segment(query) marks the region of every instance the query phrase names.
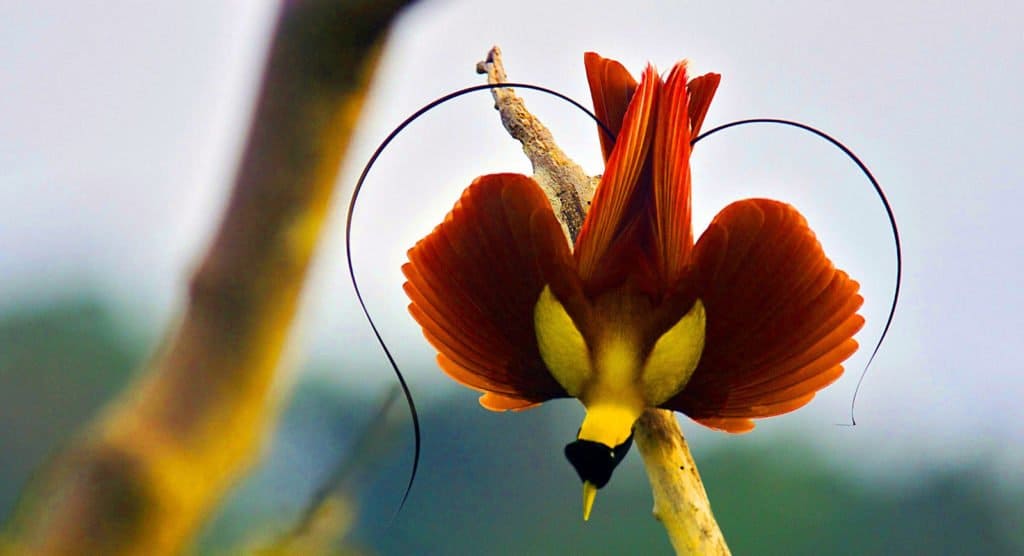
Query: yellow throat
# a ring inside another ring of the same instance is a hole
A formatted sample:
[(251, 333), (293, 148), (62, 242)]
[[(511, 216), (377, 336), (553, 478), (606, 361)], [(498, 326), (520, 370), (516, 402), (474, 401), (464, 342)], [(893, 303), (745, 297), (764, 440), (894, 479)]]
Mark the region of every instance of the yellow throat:
[(625, 455), (631, 443), (633, 426), (645, 408), (661, 405), (683, 388), (697, 366), (704, 345), (706, 316), (702, 302), (698, 299), (687, 313), (644, 352), (645, 339), (640, 337), (637, 316), (628, 313), (636, 304), (622, 303), (626, 311), (621, 318), (607, 319), (599, 337), (589, 345), (579, 328), (549, 288), (545, 287), (538, 300), (534, 314), (535, 327), (540, 353), (551, 374), (570, 395), (579, 399), (587, 410), (576, 441), (566, 446), (566, 454), (583, 481), (584, 520), (588, 519), (598, 489), (607, 483), (612, 471)]

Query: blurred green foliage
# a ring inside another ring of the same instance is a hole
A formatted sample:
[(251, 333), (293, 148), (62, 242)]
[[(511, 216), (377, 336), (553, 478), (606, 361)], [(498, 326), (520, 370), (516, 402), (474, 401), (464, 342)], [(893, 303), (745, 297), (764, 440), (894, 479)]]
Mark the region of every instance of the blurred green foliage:
[(111, 397), (127, 379), (146, 349), (142, 337), (129, 332), (130, 324), (120, 319), (109, 306), (88, 295), (69, 295), (28, 306), (15, 306), (0, 315), (0, 458), (0, 522), (9, 513), (24, 481), (61, 445), (72, 437), (103, 402)]
[[(657, 554), (670, 552), (664, 533), (650, 515), (651, 499), (638, 457), (632, 454), (609, 486), (600, 492), (591, 522), (581, 521), (579, 482), (560, 453), (580, 415), (573, 402), (552, 403), (521, 414), (497, 414), (480, 410), (472, 393), (459, 391), (454, 399), (422, 408), (424, 443), (420, 474), (408, 503), (397, 517), (393, 515), (407, 479), (411, 450), (407, 418), (398, 413), (391, 433), (380, 439), (391, 455), (382, 461), (366, 461), (351, 494), (359, 503), (359, 523), (346, 544), (382, 554)], [(987, 480), (990, 471), (983, 463), (936, 472), (903, 486), (889, 478), (879, 484), (836, 467), (793, 437), (773, 437), (693, 447), (716, 515), (735, 554), (1024, 554), (1019, 530), (1024, 482), (1008, 488)], [(24, 482), (126, 381), (148, 350), (146, 332), (93, 297), (73, 296), (8, 311), (0, 317), (0, 517), (7, 517)], [(313, 378), (298, 383), (263, 462), (234, 493), (208, 527), (200, 544), (200, 553), (223, 553), (270, 538), (291, 526), (336, 462), (352, 456), (346, 452), (374, 413), (375, 400), (346, 395), (336, 383)]]

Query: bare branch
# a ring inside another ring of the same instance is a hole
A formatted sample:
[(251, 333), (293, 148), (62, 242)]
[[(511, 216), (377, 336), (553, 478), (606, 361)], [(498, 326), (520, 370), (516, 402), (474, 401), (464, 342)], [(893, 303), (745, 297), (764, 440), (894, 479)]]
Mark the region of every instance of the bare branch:
[[(551, 133), (541, 122), (526, 109), (525, 104), (515, 93), (512, 88), (495, 88), (492, 93), (503, 124), (512, 137), (522, 144), (524, 152), (533, 165), (534, 178), (544, 189), (568, 237), (574, 240), (579, 232), (584, 216), (593, 196), (594, 186), (590, 177), (557, 146)], [(486, 60), (477, 64), (477, 73), (487, 73), (488, 83), (498, 84), (507, 82), (500, 49), (496, 46), (489, 51)]]
[[(677, 554), (722, 556), (730, 553), (713, 515), (700, 477), (683, 435), (672, 413), (665, 410), (648, 409), (637, 422), (634, 435), (640, 452), (644, 459), (654, 498), (654, 515), (663, 524)], [(534, 166), (535, 178), (546, 191), (557, 216), (571, 239), (575, 240), (593, 196), (595, 179), (588, 176), (556, 145), (549, 131), (528, 110), (511, 88), (494, 89), (495, 106), (501, 115), (502, 123), (512, 136), (521, 142), (524, 150)], [(487, 74), (489, 83), (507, 83), (499, 48), (493, 47), (485, 61), (478, 64), (478, 72)]]

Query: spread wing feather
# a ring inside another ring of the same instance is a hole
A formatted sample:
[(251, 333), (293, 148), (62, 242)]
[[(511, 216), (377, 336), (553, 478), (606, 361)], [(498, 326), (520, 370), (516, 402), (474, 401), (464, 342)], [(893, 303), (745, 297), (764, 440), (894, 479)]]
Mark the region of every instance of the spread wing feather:
[(841, 363), (858, 348), (853, 336), (865, 322), (857, 312), (862, 302), (857, 283), (831, 264), (802, 216), (792, 206), (772, 200), (750, 199), (734, 203), (721, 211), (694, 247), (692, 277), (707, 313), (705, 348), (697, 368), (686, 387), (663, 406), (683, 412), (706, 426), (731, 432), (744, 432), (753, 428), (752, 418), (768, 417), (792, 411), (808, 403), (819, 390), (838, 379), (842, 372)]
[[(550, 280), (551, 268), (571, 268), (571, 255), (545, 195), (531, 178), (514, 174), (494, 174), (480, 177), (469, 186), (441, 225), (410, 249), (403, 271), (408, 281), (403, 285), (411, 301), (410, 312), (438, 353), (439, 366), (454, 380), (484, 393), (480, 402), (491, 410), (521, 409), (551, 398), (567, 395), (547, 370), (539, 353), (533, 325), (533, 311), (541, 290)], [(558, 230), (560, 245), (539, 245), (543, 241), (552, 241), (551, 229)]]
[(605, 171), (595, 192), (593, 201), (576, 241), (574, 253), (580, 278), (586, 283), (615, 264), (604, 262), (605, 256), (612, 251), (624, 236), (624, 232), (643, 212), (638, 210), (635, 196), (640, 186), (642, 174), (653, 137), (655, 113), (661, 82), (653, 67), (648, 66), (623, 118), (615, 145), (608, 157)]
[(626, 111), (637, 86), (637, 82), (620, 62), (602, 57), (594, 52), (587, 52), (584, 56), (585, 68), (597, 118), (613, 133), (614, 137), (609, 137), (601, 127), (597, 128), (604, 158), (607, 162), (615, 143), (615, 138), (621, 130)]

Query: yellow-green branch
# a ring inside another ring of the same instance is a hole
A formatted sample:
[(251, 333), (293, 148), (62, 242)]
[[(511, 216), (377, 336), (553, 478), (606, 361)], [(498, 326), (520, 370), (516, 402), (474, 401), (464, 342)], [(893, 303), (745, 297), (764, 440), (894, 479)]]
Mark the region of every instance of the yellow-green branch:
[(285, 0), (282, 4), (250, 132), (226, 210), (215, 237), (189, 283), (188, 300), (182, 317), (135, 384), (127, 389), (50, 468), (26, 494), (0, 546), (11, 552), (38, 554), (168, 554), (180, 552), (238, 476), (250, 466), (273, 415), (272, 388), (293, 321), (304, 280), (324, 224), (341, 161), (358, 115), (383, 34), (404, 1)]

